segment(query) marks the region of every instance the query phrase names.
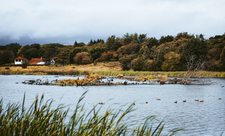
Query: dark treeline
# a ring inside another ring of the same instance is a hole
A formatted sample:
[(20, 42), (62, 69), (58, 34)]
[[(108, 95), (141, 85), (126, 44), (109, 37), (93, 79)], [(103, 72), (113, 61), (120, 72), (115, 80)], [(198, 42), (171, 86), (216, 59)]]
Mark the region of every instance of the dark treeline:
[(118, 61), (122, 64), (123, 70), (127, 70), (132, 69), (136, 71), (179, 71), (188, 70), (188, 67), (198, 65), (199, 63), (204, 64), (204, 70), (213, 71), (225, 71), (225, 34), (221, 35), (217, 35), (208, 39), (205, 39), (203, 34), (198, 35), (188, 34), (187, 32), (177, 33), (176, 37), (169, 35), (163, 36), (159, 39), (152, 37), (147, 37), (147, 34), (126, 34), (121, 38), (114, 35), (108, 37), (106, 41), (102, 40), (103, 39), (92, 40), (87, 44), (75, 41), (74, 45), (64, 45), (56, 43), (45, 44), (41, 45), (37, 43), (22, 46), (16, 43), (12, 43), (5, 46), (0, 46), (0, 65), (12, 63), (15, 58), (19, 56), (22, 56), (29, 59), (42, 57), (44, 61), (49, 62), (53, 57), (57, 64), (67, 65), (68, 64), (85, 64), (109, 61)]

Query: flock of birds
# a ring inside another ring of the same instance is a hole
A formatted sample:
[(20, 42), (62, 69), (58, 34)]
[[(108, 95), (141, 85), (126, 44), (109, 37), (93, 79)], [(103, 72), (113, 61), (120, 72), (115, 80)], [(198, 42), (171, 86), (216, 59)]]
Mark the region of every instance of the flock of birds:
[[(194, 101), (204, 102), (204, 100), (196, 100)], [(106, 103), (101, 102), (98, 104), (103, 105)], [(222, 100), (222, 98), (218, 98), (218, 100)], [(186, 102), (186, 100), (183, 100), (183, 102)], [(157, 99), (159, 101), (162, 99)], [(173, 102), (176, 103), (177, 103), (177, 101)], [(148, 104), (147, 100), (146, 103), (147, 104)], [(135, 103), (132, 104), (135, 105)]]

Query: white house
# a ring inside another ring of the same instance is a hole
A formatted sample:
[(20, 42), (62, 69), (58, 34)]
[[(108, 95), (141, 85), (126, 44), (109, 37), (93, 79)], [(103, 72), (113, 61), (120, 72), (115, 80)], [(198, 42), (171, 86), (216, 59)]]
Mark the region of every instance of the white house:
[(55, 64), (54, 58), (53, 57), (50, 63), (51, 64)]
[(19, 65), (26, 63), (28, 63), (28, 59), (27, 59), (23, 57), (20, 57), (20, 56), (16, 58), (15, 57), (14, 64)]

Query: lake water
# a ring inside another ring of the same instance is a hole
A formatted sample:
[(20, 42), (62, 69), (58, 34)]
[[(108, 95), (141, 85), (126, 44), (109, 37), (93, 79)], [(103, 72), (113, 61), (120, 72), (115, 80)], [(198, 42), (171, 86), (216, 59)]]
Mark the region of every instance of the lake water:
[[(56, 76), (12, 75), (4, 76), (6, 75), (0, 75), (0, 97), (3, 97), (4, 107), (9, 102), (18, 102), (22, 103), (24, 93), (26, 93), (26, 106), (29, 106), (35, 99), (36, 95), (41, 96), (43, 93), (45, 96), (45, 100), (51, 99), (55, 100), (53, 105), (63, 104), (68, 105), (72, 110), (83, 92), (88, 91), (83, 101), (83, 102), (87, 111), (100, 102), (106, 103), (102, 107), (102, 112), (109, 108), (112, 109), (123, 109), (131, 104), (135, 101), (135, 111), (131, 113), (138, 122), (136, 123), (142, 123), (145, 117), (152, 115), (157, 115), (157, 119), (165, 122), (164, 132), (167, 133), (174, 128), (185, 128), (185, 130), (178, 133), (178, 135), (185, 136), (217, 136), (224, 132), (225, 134), (225, 79), (219, 78), (212, 78), (211, 81), (215, 83), (211, 85), (176, 85), (172, 84), (162, 85), (130, 85), (108, 86), (88, 86), (84, 87), (68, 86), (48, 86), (30, 85), (22, 84), (22, 81), (40, 79), (44, 80), (65, 79), (72, 78), (70, 79), (75, 79), (78, 77), (64, 76)], [(204, 100), (204, 102), (194, 101), (196, 100)], [(222, 101), (218, 99), (222, 97)], [(186, 103), (182, 101), (186, 99)], [(161, 99), (160, 101), (156, 99)], [(177, 103), (173, 102), (177, 101)]]

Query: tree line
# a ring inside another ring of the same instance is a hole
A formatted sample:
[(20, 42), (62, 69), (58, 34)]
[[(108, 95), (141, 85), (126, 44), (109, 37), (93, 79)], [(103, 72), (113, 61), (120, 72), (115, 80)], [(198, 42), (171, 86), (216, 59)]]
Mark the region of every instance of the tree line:
[(208, 39), (205, 39), (203, 34), (197, 35), (190, 34), (185, 31), (174, 36), (169, 35), (163, 36), (159, 39), (152, 37), (147, 37), (147, 34), (128, 34), (130, 33), (124, 34), (121, 38), (114, 35), (108, 37), (106, 41), (102, 40), (103, 39), (92, 40), (87, 44), (75, 41), (74, 45), (64, 45), (57, 43), (50, 43), (41, 45), (37, 43), (22, 46), (17, 43), (12, 43), (5, 46), (0, 46), (0, 65), (12, 63), (15, 58), (19, 56), (22, 56), (29, 59), (42, 57), (45, 62), (49, 62), (53, 57), (57, 64), (67, 65), (68, 64), (85, 64), (109, 61), (118, 61), (121, 63), (123, 70), (127, 70), (132, 69), (136, 71), (182, 71), (187, 70), (190, 64), (194, 65), (198, 65), (199, 63), (204, 64), (204, 70), (213, 71), (225, 71), (225, 34), (221, 35), (217, 35)]

